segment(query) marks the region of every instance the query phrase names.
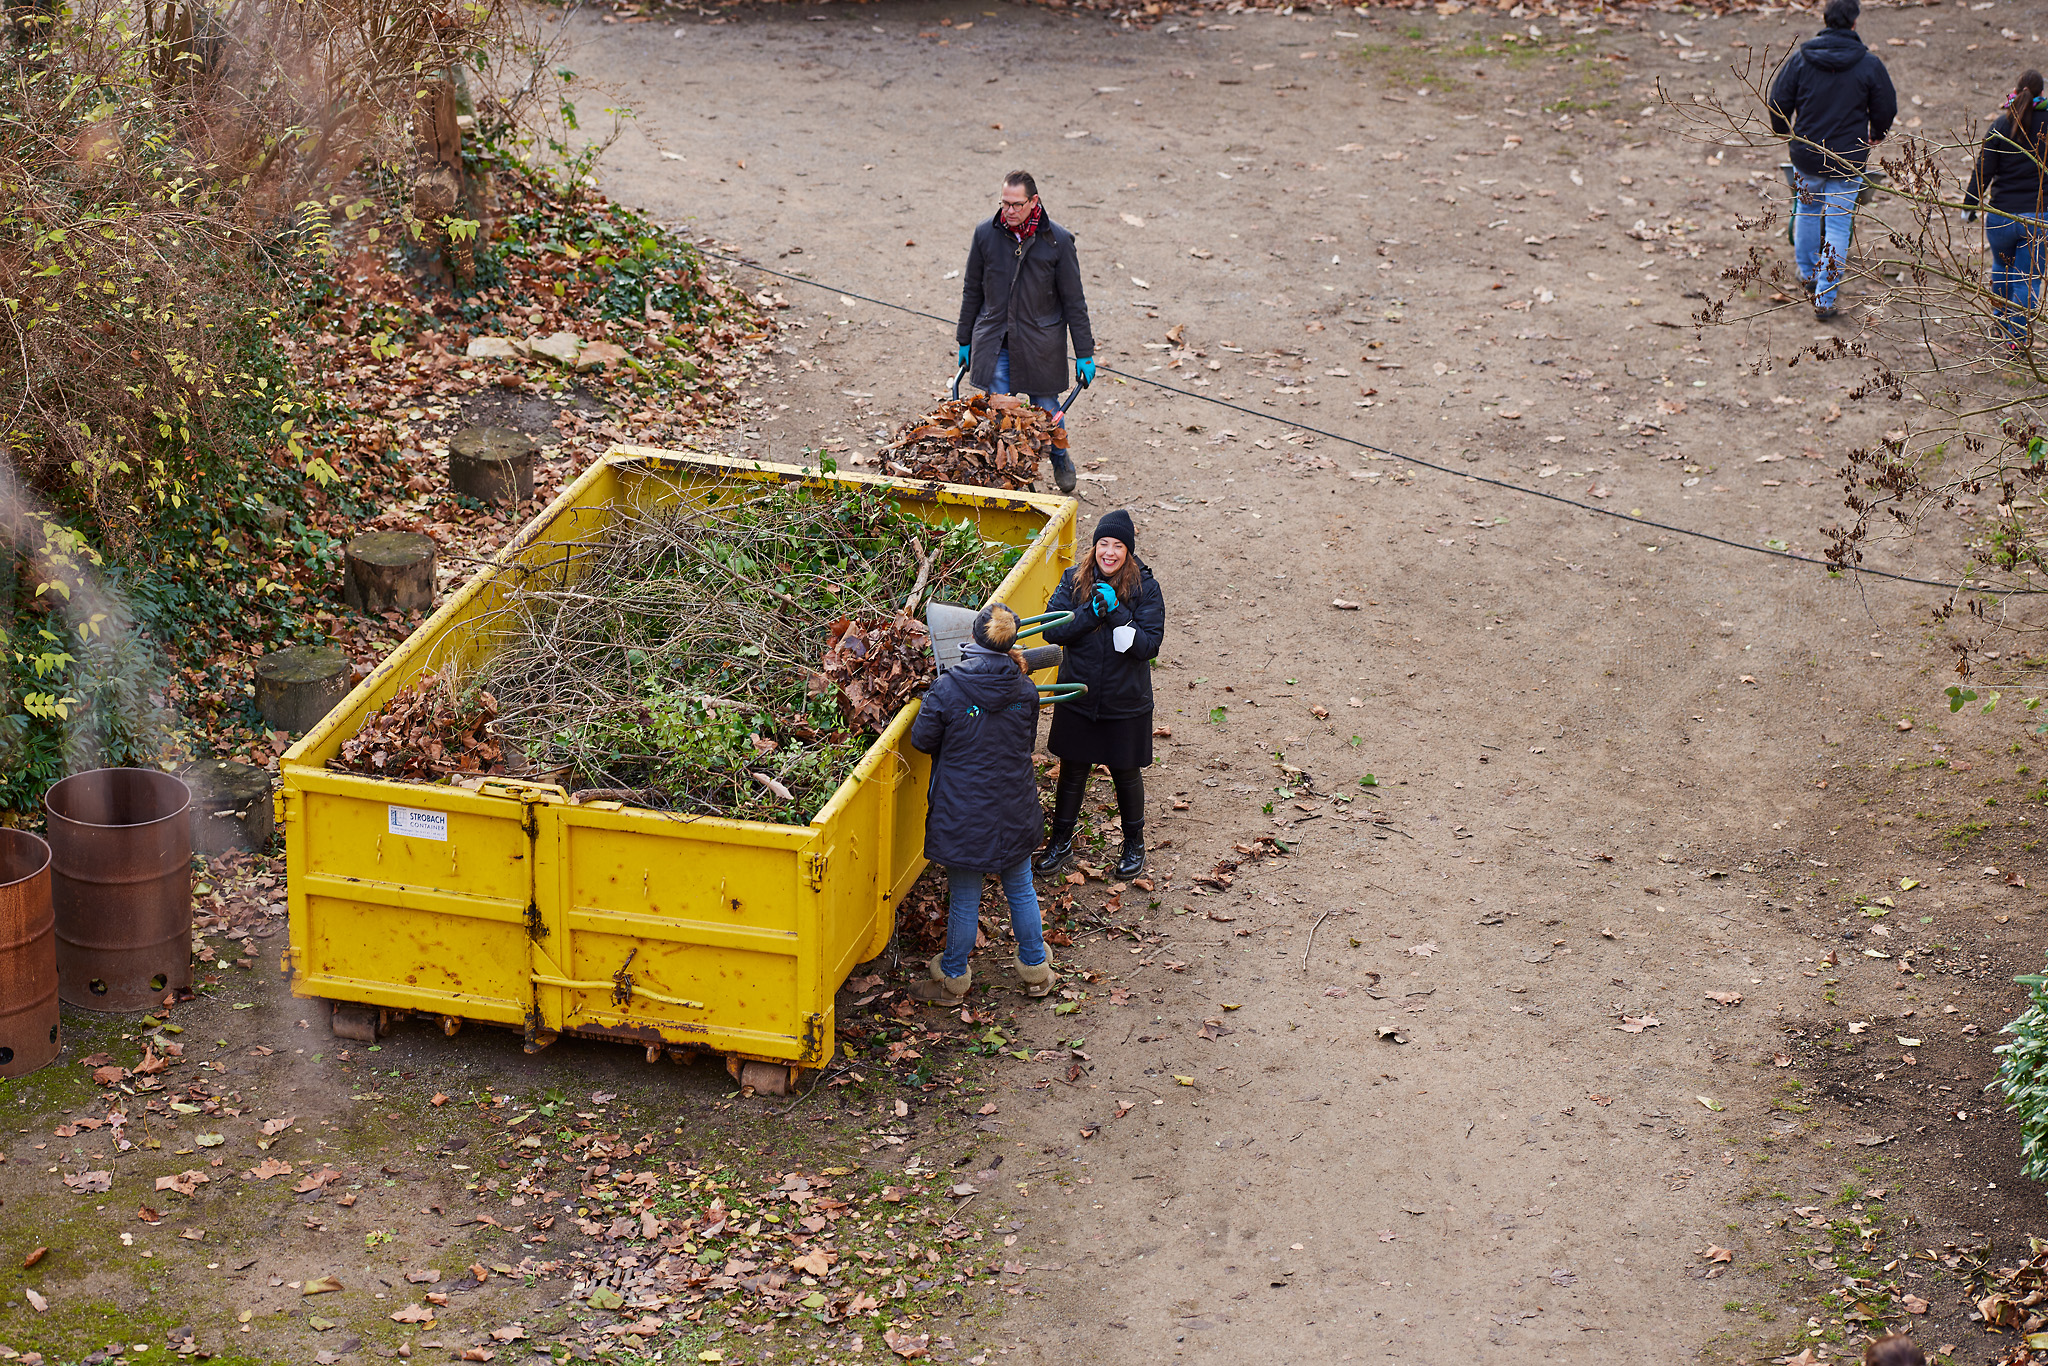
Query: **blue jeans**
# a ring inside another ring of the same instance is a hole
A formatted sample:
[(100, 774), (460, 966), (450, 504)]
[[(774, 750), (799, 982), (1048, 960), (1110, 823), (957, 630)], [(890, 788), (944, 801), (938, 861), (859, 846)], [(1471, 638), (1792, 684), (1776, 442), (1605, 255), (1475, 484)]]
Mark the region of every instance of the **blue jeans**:
[[(946, 871), (948, 895), (948, 921), (946, 946), (940, 962), (943, 973), (952, 978), (965, 974), (977, 937), (984, 872), (948, 867)], [(998, 874), (1009, 907), (1019, 962), (1036, 967), (1048, 960), (1043, 937), (1041, 916), (1029, 856), (1014, 865)]]
[[(1012, 393), (1010, 377), (1009, 353), (1006, 348), (999, 351), (989, 392), (1000, 394)], [(1034, 405), (1054, 414), (1056, 421), (1063, 425), (1063, 414), (1059, 413), (1060, 395), (1029, 395), (1030, 400)], [(1070, 457), (1066, 452), (1054, 450), (1054, 465), (1069, 463)]]
[(1794, 235), (1795, 267), (1801, 279), (1813, 283), (1815, 308), (1832, 308), (1850, 244), (1856, 201), (1862, 187), (1862, 178), (1834, 179), (1795, 172)]
[(1992, 255), (1991, 287), (1998, 298), (2010, 307), (2000, 309), (2000, 321), (2007, 337), (2015, 341), (2024, 336), (2028, 327), (2028, 316), (2034, 311), (2042, 291), (2044, 265), (2048, 265), (2048, 216), (2011, 216), (1991, 210), (1985, 214), (1986, 236)]

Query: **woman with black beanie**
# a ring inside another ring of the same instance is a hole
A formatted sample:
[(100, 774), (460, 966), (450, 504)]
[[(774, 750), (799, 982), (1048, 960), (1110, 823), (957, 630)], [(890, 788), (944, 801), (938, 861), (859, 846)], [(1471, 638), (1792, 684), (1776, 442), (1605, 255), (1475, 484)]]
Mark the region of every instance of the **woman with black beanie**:
[(2044, 268), (2048, 268), (2048, 178), (2044, 178), (2043, 166), (2048, 157), (2048, 103), (2041, 72), (2030, 70), (2021, 75), (2001, 114), (1988, 131), (1963, 198), (1970, 211), (1984, 210), (1987, 243), (1992, 253), (1991, 287), (2000, 302), (1999, 320), (2009, 345), (2018, 346), (2026, 338), (2030, 316), (2040, 297)]
[(1085, 695), (1056, 704), (1046, 748), (1061, 761), (1050, 838), (1035, 864), (1042, 873), (1055, 870), (1068, 860), (1090, 773), (1097, 764), (1108, 768), (1114, 781), (1124, 842), (1114, 873), (1119, 878), (1132, 878), (1145, 867), (1143, 771), (1153, 760), (1151, 663), (1162, 645), (1165, 623), (1163, 594), (1151, 570), (1136, 558), (1134, 522), (1121, 508), (1102, 517), (1095, 530), (1093, 548), (1085, 560), (1066, 572), (1048, 603), (1048, 611), (1074, 613), (1071, 623), (1046, 629), (1042, 638), (1065, 649), (1058, 681), (1087, 684)]

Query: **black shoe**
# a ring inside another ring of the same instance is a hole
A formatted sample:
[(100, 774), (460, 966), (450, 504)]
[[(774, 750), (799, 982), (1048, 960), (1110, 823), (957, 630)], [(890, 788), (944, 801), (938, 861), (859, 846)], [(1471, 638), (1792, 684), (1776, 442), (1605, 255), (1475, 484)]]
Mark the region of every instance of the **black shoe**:
[(1077, 486), (1077, 474), (1071, 458), (1064, 460), (1054, 460), (1053, 465), (1054, 480), (1058, 489), (1062, 494), (1072, 494)]
[(1145, 868), (1145, 847), (1142, 840), (1125, 839), (1119, 858), (1112, 871), (1114, 876), (1120, 880), (1127, 880), (1138, 875)]
[(1815, 282), (1811, 279), (1805, 278), (1801, 278), (1799, 283), (1802, 290), (1803, 295), (1809, 299), (1813, 297), (1815, 290)]
[(1816, 305), (1814, 309), (1814, 315), (1817, 321), (1825, 322), (1834, 318), (1838, 310), (1833, 306), (1825, 307)]
[(1051, 873), (1063, 866), (1072, 855), (1074, 835), (1069, 832), (1063, 835), (1056, 833), (1034, 859), (1034, 868), (1041, 873)]

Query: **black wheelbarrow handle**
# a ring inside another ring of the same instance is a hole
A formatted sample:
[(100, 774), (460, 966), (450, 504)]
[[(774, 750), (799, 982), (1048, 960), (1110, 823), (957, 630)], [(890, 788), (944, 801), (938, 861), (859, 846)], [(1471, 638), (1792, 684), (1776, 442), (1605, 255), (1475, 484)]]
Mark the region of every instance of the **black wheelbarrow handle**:
[[(1057, 413), (1063, 416), (1078, 396), (1088, 386), (1083, 382), (1078, 382), (1073, 390), (1067, 394), (1057, 409)], [(951, 385), (950, 398), (957, 401), (960, 397), (960, 386), (968, 371), (968, 366), (963, 364), (957, 370)]]

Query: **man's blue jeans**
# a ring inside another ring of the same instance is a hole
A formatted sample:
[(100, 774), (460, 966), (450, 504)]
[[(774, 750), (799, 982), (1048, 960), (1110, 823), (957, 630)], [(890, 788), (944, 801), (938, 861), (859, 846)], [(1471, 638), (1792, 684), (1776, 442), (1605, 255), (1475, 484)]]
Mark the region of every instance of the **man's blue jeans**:
[(1795, 172), (1796, 189), (1793, 227), (1795, 267), (1802, 280), (1812, 283), (1816, 309), (1832, 309), (1850, 245), (1856, 201), (1862, 187), (1862, 178), (1834, 179)]
[(2007, 307), (2000, 309), (2000, 322), (2008, 339), (2017, 340), (2026, 334), (2031, 316), (2041, 296), (2044, 267), (2048, 267), (2048, 216), (2014, 216), (1988, 210), (1985, 216), (1987, 242), (1992, 252), (1991, 288)]
[[(1009, 354), (1005, 348), (999, 351), (989, 393), (1011, 394)], [(1054, 414), (1057, 422), (1064, 426), (1063, 415), (1059, 413), (1060, 395), (1030, 395), (1029, 399), (1034, 405)], [(1066, 452), (1054, 450), (1054, 462), (1056, 466), (1070, 463), (1070, 455)]]
[[(977, 939), (984, 872), (948, 867), (946, 872), (948, 893), (948, 921), (946, 945), (941, 961), (941, 970), (950, 978), (964, 975)], [(999, 877), (1009, 908), (1019, 961), (1030, 967), (1047, 962), (1039, 903), (1036, 894), (1029, 856), (1012, 867), (1001, 871)]]

